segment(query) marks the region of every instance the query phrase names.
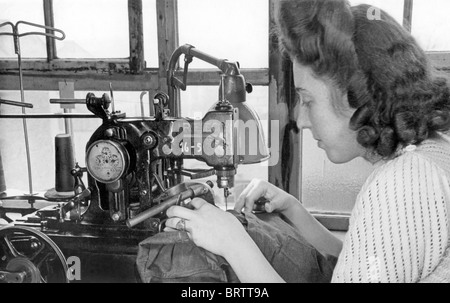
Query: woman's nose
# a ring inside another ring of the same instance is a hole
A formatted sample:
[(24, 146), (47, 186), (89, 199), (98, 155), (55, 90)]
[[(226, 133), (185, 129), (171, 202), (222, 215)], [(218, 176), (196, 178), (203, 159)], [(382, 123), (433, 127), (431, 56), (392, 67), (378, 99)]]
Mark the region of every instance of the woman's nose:
[(309, 118), (309, 117), (306, 106), (301, 104), (297, 105), (296, 111), (295, 111), (297, 116), (296, 118), (297, 126), (301, 129), (309, 129), (311, 128), (311, 124)]

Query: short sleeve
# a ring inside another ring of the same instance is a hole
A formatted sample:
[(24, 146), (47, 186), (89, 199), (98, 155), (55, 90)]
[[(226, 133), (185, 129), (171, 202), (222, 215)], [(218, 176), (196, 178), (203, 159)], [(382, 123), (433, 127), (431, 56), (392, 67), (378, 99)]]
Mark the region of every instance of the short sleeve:
[(443, 170), (431, 161), (414, 152), (408, 152), (377, 169), (363, 187), (359, 195), (351, 218), (349, 231), (346, 236), (341, 254), (333, 276), (333, 282), (392, 283), (415, 283), (426, 277), (436, 268), (443, 256), (448, 244), (448, 212), (447, 205), (450, 201), (449, 186), (448, 180)]

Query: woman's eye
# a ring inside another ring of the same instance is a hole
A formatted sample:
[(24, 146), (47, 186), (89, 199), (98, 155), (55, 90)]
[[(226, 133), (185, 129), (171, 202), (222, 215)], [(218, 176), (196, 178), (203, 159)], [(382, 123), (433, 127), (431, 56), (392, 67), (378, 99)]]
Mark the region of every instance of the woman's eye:
[(306, 98), (302, 98), (301, 101), (302, 106), (309, 106), (311, 102), (311, 100)]
[(300, 105), (303, 106), (309, 106), (312, 101), (311, 97), (305, 94), (303, 91), (297, 90), (297, 96), (300, 101)]

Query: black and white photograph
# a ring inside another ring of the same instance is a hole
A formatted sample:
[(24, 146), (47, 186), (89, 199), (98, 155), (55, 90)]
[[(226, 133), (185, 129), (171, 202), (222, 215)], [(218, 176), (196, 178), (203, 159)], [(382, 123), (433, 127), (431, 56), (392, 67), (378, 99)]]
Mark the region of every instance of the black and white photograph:
[(0, 284), (134, 284), (173, 285), (165, 290), (169, 300), (247, 301), (278, 300), (281, 292), (274, 284), (438, 284), (450, 282), (450, 21), (450, 2), (446, 0), (0, 0)]

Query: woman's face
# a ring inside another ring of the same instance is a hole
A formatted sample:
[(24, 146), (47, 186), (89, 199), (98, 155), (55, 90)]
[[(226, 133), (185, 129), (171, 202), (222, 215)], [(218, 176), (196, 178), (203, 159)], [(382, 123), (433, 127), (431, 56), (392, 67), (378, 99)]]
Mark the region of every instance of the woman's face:
[(348, 162), (358, 157), (364, 157), (366, 153), (366, 149), (357, 143), (357, 132), (350, 129), (350, 120), (356, 110), (351, 108), (348, 103), (347, 97), (333, 84), (331, 80), (317, 77), (310, 68), (294, 62), (294, 76), (296, 89), (301, 101), (296, 111), (297, 115), (297, 123), (300, 128), (306, 129), (310, 129), (313, 135), (314, 139), (318, 141), (318, 146), (326, 151), (327, 155), (331, 162), (338, 164)]

